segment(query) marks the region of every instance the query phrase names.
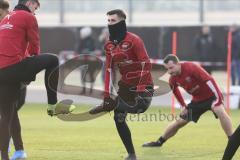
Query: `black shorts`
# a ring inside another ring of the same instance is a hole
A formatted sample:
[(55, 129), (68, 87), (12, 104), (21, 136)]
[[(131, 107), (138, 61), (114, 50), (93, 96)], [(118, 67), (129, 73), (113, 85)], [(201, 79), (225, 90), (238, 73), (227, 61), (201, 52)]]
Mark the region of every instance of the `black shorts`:
[(118, 82), (119, 86), (118, 95), (116, 99), (116, 108), (115, 110), (119, 112), (125, 112), (135, 114), (143, 113), (147, 110), (150, 105), (152, 100), (153, 90), (153, 85), (146, 86), (146, 90), (142, 92), (137, 92), (133, 89), (137, 87), (128, 86), (121, 81)]
[(216, 98), (214, 97), (212, 97), (204, 101), (198, 102), (190, 102), (187, 107), (188, 113), (184, 115), (180, 115), (180, 119), (181, 118), (187, 121), (192, 121), (196, 123), (198, 121), (202, 114), (203, 114), (207, 111), (209, 111), (209, 110), (213, 112), (214, 116), (216, 117), (214, 118), (218, 118), (217, 116), (212, 110), (211, 105), (212, 107), (212, 104)]

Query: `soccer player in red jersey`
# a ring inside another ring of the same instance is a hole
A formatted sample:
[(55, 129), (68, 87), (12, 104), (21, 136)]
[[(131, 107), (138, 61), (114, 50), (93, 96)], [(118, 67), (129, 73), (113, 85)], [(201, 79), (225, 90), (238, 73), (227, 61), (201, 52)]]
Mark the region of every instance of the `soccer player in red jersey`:
[[(26, 91), (26, 87), (23, 87), (20, 92), (18, 98), (16, 108), (14, 111), (14, 117), (12, 121), (11, 130), (10, 128), (11, 133), (10, 133), (12, 138), (15, 149), (15, 151), (12, 157), (11, 156), (11, 160), (15, 160), (17, 158), (22, 158), (22, 159), (26, 158), (26, 153), (25, 153), (22, 139), (21, 132), (21, 127), (19, 119), (18, 112), (24, 104), (25, 103)], [(9, 12), (9, 2), (6, 0), (1, 0), (0, 3), (0, 22)], [(10, 150), (10, 147), (9, 148)]]
[[(223, 104), (223, 97), (221, 92), (215, 81), (203, 68), (198, 65), (191, 62), (186, 62), (180, 63), (177, 56), (173, 55), (167, 55), (164, 60), (164, 65), (170, 75), (169, 83), (172, 90), (175, 96), (182, 107), (182, 111), (180, 114), (180, 118), (174, 122), (169, 125), (162, 136), (156, 141), (143, 144), (143, 147), (158, 147), (162, 145), (166, 141), (177, 133), (179, 129), (183, 127), (191, 121), (197, 123), (201, 115), (208, 111), (212, 111), (217, 118), (219, 118), (222, 127), (226, 135), (229, 137), (233, 134), (232, 128), (232, 124), (229, 116), (225, 111)], [(187, 105), (186, 105), (178, 87), (181, 87), (192, 96), (191, 102)]]
[(58, 74), (59, 76), (58, 70), (59, 64), (57, 56), (52, 54), (40, 54), (40, 45), (39, 30), (37, 20), (35, 16), (35, 11), (39, 8), (40, 4), (38, 0), (19, 0), (13, 11), (5, 16), (0, 23), (0, 118), (0, 147), (2, 160), (9, 160), (8, 149), (12, 126), (14, 126), (13, 121), (15, 122), (17, 105), (19, 105), (19, 97), (22, 86), (25, 86), (35, 79), (36, 74), (45, 69), (45, 83), (48, 99), (48, 107), (47, 111), (50, 116), (56, 115), (57, 109), (55, 109), (57, 105), (57, 96)]
[[(121, 10), (118, 9), (107, 12), (108, 22), (108, 27), (110, 35), (109, 39), (105, 45), (106, 58), (105, 81), (105, 92), (103, 104), (96, 107), (91, 110), (89, 114), (96, 114), (101, 112), (105, 112), (114, 110), (114, 118), (117, 130), (126, 149), (128, 153), (126, 160), (135, 160), (136, 158), (135, 152), (131, 137), (131, 133), (127, 125), (126, 120), (127, 113), (141, 113), (145, 112), (150, 105), (152, 99), (153, 91), (153, 86), (152, 77), (150, 72), (151, 68), (150, 60), (149, 58), (143, 42), (139, 36), (130, 32), (127, 32), (126, 23), (125, 24), (126, 14)], [(121, 75), (121, 78), (118, 84), (119, 88), (117, 97), (113, 98), (110, 93), (111, 83), (111, 74), (114, 66), (117, 66)]]

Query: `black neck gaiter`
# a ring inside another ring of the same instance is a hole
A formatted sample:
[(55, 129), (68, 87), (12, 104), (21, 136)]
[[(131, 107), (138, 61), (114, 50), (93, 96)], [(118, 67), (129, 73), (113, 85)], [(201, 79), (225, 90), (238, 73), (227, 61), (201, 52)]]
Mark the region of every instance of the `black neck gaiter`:
[(110, 35), (109, 39), (113, 42), (115, 43), (119, 43), (125, 38), (127, 30), (126, 25), (126, 24), (125, 20), (123, 20), (113, 25), (108, 25), (108, 27)]
[(31, 13), (31, 10), (26, 6), (22, 4), (19, 4), (15, 6), (14, 10), (23, 10)]

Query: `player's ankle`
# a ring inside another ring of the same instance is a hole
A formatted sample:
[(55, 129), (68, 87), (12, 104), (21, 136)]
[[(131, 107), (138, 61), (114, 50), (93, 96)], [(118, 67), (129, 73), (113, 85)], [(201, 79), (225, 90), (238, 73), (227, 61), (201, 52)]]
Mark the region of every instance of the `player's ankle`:
[(161, 145), (166, 142), (166, 140), (162, 135), (158, 140), (158, 141)]
[(134, 153), (128, 153), (128, 156), (124, 159), (127, 160), (137, 160), (136, 154)]
[(49, 110), (55, 110), (56, 106), (56, 104), (48, 104), (47, 107)]
[(9, 160), (8, 153), (8, 151), (4, 151), (2, 150), (0, 151), (1, 157), (1, 159), (4, 160)]

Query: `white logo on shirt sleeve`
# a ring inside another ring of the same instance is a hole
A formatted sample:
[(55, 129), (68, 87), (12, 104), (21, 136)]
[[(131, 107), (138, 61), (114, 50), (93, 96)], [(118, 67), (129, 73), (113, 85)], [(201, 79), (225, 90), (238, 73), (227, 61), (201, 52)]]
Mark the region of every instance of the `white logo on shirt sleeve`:
[(13, 29), (13, 25), (8, 23), (9, 24), (4, 24), (0, 26), (0, 30), (7, 29)]

